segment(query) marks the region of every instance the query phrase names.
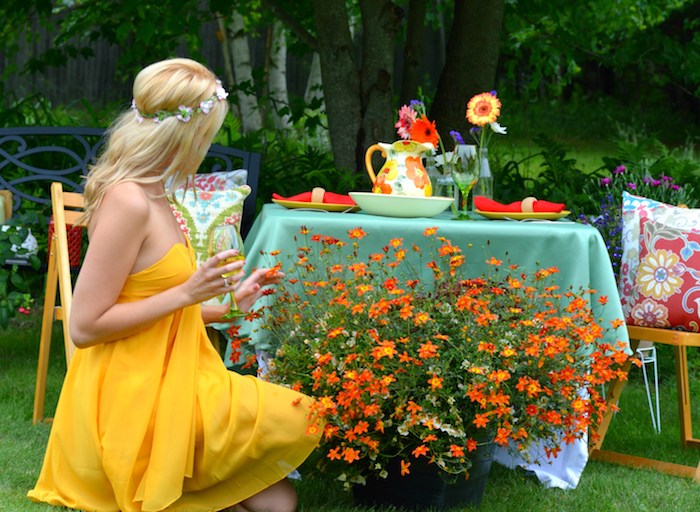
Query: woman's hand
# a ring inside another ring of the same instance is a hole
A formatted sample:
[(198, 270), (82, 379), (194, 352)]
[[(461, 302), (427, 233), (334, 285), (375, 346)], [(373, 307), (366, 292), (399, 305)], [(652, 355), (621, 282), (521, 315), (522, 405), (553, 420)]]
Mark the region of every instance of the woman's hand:
[(246, 311), (249, 310), (261, 295), (265, 286), (276, 284), (284, 277), (284, 273), (274, 268), (259, 268), (252, 272), (250, 276), (243, 280), (235, 291), (236, 300), (240, 310)]
[[(200, 303), (217, 296), (232, 292), (237, 284), (244, 276), (242, 271), (245, 261), (241, 260), (225, 263), (226, 259), (234, 257), (238, 254), (238, 250), (232, 249), (217, 254), (206, 260), (188, 280), (184, 285), (188, 293), (192, 298), (192, 303)], [(233, 274), (224, 278), (224, 274)]]
[[(265, 286), (277, 284), (284, 277), (284, 273), (280, 272), (277, 268), (262, 268), (256, 270), (239, 284), (235, 291), (236, 302), (240, 310), (247, 311), (251, 308), (260, 296), (262, 296)], [(202, 318), (206, 324), (231, 322), (222, 318), (229, 311), (229, 302), (218, 305), (209, 304), (202, 306)], [(240, 271), (236, 280), (240, 280), (243, 275)]]

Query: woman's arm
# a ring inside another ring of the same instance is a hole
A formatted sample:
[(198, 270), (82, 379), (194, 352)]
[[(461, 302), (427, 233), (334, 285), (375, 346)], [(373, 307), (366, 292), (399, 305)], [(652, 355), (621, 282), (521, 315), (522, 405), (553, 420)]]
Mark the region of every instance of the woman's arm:
[[(132, 183), (124, 183), (113, 188), (106, 194), (93, 219), (90, 242), (74, 291), (70, 323), (71, 336), (77, 347), (84, 347), (116, 340), (135, 333), (163, 317), (183, 307), (198, 303), (228, 291), (220, 274), (227, 272), (235, 272), (241, 270), (242, 262), (233, 262), (217, 268), (218, 264), (236, 252), (231, 250), (221, 253), (206, 261), (191, 277), (181, 284), (137, 302), (116, 304), (117, 299), (129, 274), (147, 267), (161, 259), (174, 244), (166, 235), (153, 217), (152, 202), (141, 187)], [(228, 280), (235, 282), (237, 278), (233, 277)], [(144, 254), (151, 257), (144, 260)]]

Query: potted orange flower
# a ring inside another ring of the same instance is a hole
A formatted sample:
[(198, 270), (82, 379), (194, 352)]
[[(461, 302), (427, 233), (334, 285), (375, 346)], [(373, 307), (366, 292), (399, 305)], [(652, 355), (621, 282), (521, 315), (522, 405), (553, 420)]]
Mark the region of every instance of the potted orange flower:
[[(332, 472), (349, 488), (380, 482), (382, 496), (397, 506), (420, 498), (403, 491), (393, 495), (385, 482), (410, 477), (423, 465), (433, 469), (445, 486), (474, 481), (483, 450), (495, 445), (509, 446), (526, 458), (532, 443), (538, 442), (551, 457), (556, 456), (562, 444), (579, 440), (600, 417), (606, 402), (600, 394), (601, 385), (621, 375), (618, 370), (628, 357), (623, 347), (603, 343), (605, 331), (623, 325), (601, 326), (589, 302), (589, 290), (560, 290), (551, 282), (556, 268), (540, 268), (531, 274), (490, 257), (487, 275), (469, 277), (463, 271), (467, 256), (461, 248), (437, 233), (437, 228), (424, 230), (425, 243), (405, 248), (401, 239), (388, 240), (382, 252), (368, 254), (361, 249), (365, 231), (357, 227), (343, 240), (303, 230), (288, 269), (282, 259), (276, 263), (288, 274), (264, 312), (273, 342), (269, 379), (317, 397), (315, 413), (326, 421), (318, 465), (325, 471)], [(442, 493), (440, 500), (420, 503), (428, 507), (480, 502), (483, 487), (474, 495)]]

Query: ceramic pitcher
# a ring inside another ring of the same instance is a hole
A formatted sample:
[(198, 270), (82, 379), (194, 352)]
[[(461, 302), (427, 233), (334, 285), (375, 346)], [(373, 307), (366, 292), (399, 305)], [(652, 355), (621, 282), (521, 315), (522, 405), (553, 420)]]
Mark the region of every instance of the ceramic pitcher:
[[(433, 149), (431, 144), (425, 144), (410, 140), (399, 140), (390, 144), (381, 142), (374, 144), (367, 149), (365, 157), (366, 168), (372, 183), (372, 192), (376, 193), (411, 196), (428, 197), (432, 196), (432, 186), (427, 172), (422, 161), (425, 154)], [(378, 174), (373, 169), (371, 158), (375, 151), (381, 151), (382, 155), (386, 159)]]

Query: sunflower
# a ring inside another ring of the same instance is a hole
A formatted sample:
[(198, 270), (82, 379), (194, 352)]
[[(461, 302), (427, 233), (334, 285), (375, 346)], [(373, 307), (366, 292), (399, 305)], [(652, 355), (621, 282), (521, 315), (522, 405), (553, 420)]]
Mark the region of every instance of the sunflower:
[(415, 121), (412, 126), (410, 132), (410, 136), (412, 140), (422, 143), (430, 143), (433, 147), (437, 147), (439, 139), (439, 137), (434, 120), (432, 122), (424, 115), (423, 115)]
[(500, 113), (501, 103), (494, 91), (477, 94), (472, 97), (467, 106), (466, 117), (471, 124), (482, 127), (490, 123), (495, 123)]

